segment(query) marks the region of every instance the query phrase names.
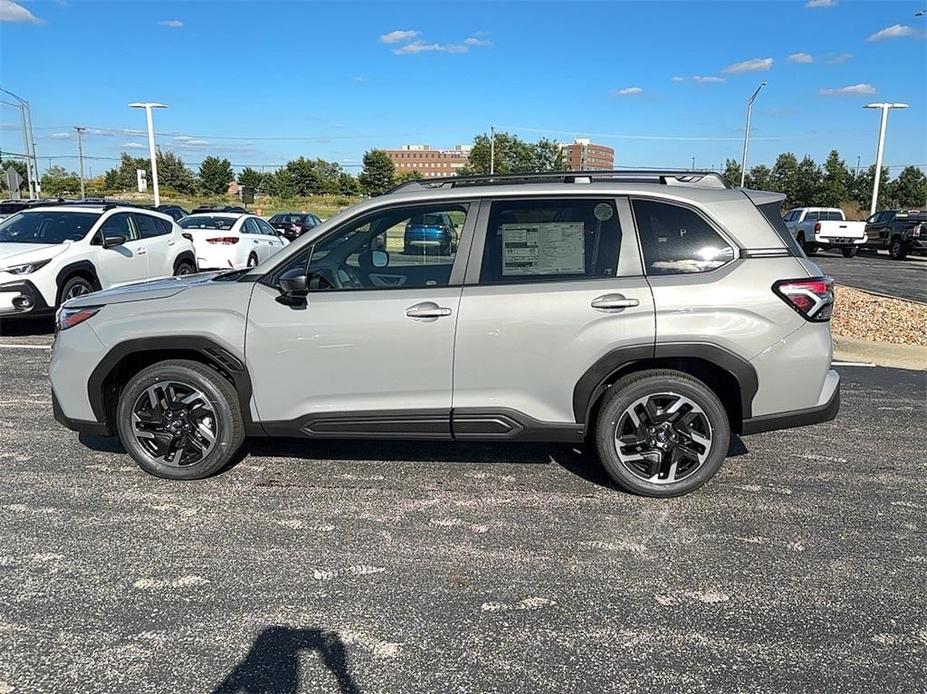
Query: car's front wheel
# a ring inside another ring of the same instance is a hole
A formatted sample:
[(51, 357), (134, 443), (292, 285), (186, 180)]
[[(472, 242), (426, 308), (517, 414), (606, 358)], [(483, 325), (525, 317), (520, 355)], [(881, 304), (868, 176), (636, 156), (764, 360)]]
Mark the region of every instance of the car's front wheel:
[(116, 416), (119, 436), (128, 453), (143, 470), (155, 476), (180, 480), (198, 479), (207, 477), (221, 470), (240, 449), (245, 437), (242, 415), (235, 389), (222, 375), (206, 365), (191, 360), (167, 360), (143, 369), (129, 381), (120, 395)]
[(857, 254), (858, 248), (854, 246), (852, 247), (845, 247), (840, 250), (844, 258), (854, 258)]
[(891, 258), (898, 260), (902, 260), (906, 258), (907, 254), (907, 250), (903, 241), (899, 237), (895, 237), (889, 244), (889, 254)]
[(727, 414), (716, 394), (701, 381), (683, 372), (668, 370), (651, 370), (632, 374), (621, 379), (610, 388), (601, 403), (595, 434), (596, 447), (605, 470), (618, 485), (633, 493), (654, 497), (673, 497), (685, 494), (703, 485), (718, 471), (728, 452), (731, 433)]

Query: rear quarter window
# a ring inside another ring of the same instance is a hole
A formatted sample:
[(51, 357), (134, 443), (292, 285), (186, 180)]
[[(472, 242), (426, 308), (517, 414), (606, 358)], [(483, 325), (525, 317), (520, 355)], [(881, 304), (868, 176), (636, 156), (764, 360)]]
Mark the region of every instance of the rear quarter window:
[(776, 232), (778, 236), (789, 250), (796, 256), (803, 257), (804, 254), (801, 248), (788, 229), (782, 218), (779, 215), (780, 204), (777, 202), (773, 202), (762, 205), (758, 205), (757, 208)]
[(632, 204), (644, 258), (646, 275), (671, 275), (707, 272), (719, 268), (734, 259), (734, 249), (704, 218), (693, 210), (670, 203), (647, 200), (633, 200)]

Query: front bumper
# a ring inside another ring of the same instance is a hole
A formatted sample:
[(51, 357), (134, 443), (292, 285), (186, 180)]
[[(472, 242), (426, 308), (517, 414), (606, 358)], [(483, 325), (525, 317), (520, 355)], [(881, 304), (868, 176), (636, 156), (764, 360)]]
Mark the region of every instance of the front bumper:
[(70, 430), (85, 434), (100, 436), (111, 436), (114, 434), (107, 425), (96, 421), (80, 420), (67, 417), (64, 413), (58, 400), (56, 393), (52, 389), (52, 399), (53, 415), (55, 420)]
[(50, 313), (53, 309), (47, 303), (38, 288), (31, 282), (26, 280), (0, 284), (0, 315), (4, 316), (29, 314), (33, 315)]
[(764, 415), (748, 418), (743, 421), (742, 431), (744, 435), (811, 425), (832, 421), (838, 415), (840, 404), (840, 378), (836, 371), (830, 370), (820, 402), (813, 407), (797, 410)]

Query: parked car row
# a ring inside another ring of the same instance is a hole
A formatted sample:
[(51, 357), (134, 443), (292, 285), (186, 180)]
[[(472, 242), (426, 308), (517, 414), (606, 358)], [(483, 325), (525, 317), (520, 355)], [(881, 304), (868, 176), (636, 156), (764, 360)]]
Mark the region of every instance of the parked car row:
[(49, 314), (67, 300), (96, 291), (152, 279), (191, 274), (200, 271), (251, 268), (267, 260), (287, 245), (290, 241), (266, 221), (240, 207), (200, 207), (189, 213), (178, 205), (143, 206), (102, 200), (29, 200), (4, 203), (8, 215), (0, 220), (0, 316)]
[(878, 212), (864, 221), (847, 221), (843, 211), (838, 208), (805, 207), (792, 209), (783, 215), (783, 221), (793, 237), (807, 254), (812, 254), (819, 250), (837, 249), (847, 258), (854, 257), (859, 250), (887, 250), (893, 259), (903, 259), (910, 253), (927, 254), (927, 210), (887, 210)]

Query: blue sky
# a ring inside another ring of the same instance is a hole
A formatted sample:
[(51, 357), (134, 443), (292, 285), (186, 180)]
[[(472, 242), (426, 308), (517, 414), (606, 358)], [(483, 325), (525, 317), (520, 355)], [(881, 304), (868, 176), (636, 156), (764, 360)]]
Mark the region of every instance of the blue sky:
[[(616, 166), (690, 166), (719, 166), (726, 157), (740, 159), (745, 100), (762, 79), (768, 82), (754, 109), (750, 162), (770, 164), (781, 150), (822, 159), (836, 147), (851, 166), (874, 162), (878, 115), (861, 107), (871, 101), (904, 101), (910, 109), (891, 113), (885, 159), (887, 165), (927, 164), (927, 22), (915, 15), (927, 2), (807, 0), (652, 2), (249, 2), (23, 1), (0, 0), (0, 85), (30, 100), (41, 167), (54, 163), (77, 169), (74, 124), (89, 127), (83, 146), (94, 175), (112, 166), (120, 151), (145, 154), (144, 113), (126, 107), (131, 100), (162, 101), (171, 108), (155, 113), (159, 147), (176, 150), (190, 164), (209, 154), (228, 156), (235, 165), (273, 165), (299, 155), (337, 160), (352, 171), (366, 149), (422, 142), (444, 147), (467, 142), (492, 124), (530, 139), (545, 136), (563, 141), (581, 135), (616, 148)], [(21, 150), (16, 110), (0, 107), (0, 147)]]

